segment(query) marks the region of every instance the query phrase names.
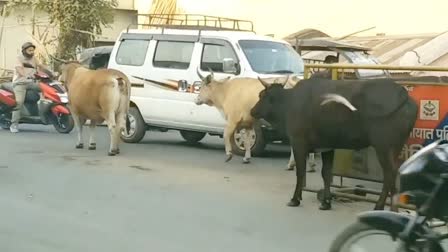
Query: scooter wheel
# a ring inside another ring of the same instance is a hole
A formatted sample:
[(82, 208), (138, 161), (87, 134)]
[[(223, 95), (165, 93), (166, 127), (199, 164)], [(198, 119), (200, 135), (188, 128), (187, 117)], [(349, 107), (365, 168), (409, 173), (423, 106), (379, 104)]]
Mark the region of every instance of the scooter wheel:
[(73, 130), (74, 126), (74, 121), (71, 115), (61, 114), (54, 120), (53, 125), (56, 130), (57, 131), (62, 134), (67, 134), (71, 132)]

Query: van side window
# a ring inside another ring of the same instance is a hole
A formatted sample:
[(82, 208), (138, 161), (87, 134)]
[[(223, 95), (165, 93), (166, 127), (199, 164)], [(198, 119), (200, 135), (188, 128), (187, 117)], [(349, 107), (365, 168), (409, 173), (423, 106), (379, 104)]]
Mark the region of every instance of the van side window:
[(201, 70), (206, 71), (210, 68), (215, 72), (223, 72), (223, 60), (226, 58), (230, 58), (234, 60), (234, 62), (239, 62), (233, 50), (230, 45), (204, 44), (201, 62)]
[(190, 42), (166, 41), (158, 41), (153, 62), (153, 66), (161, 68), (182, 69), (187, 69), (189, 68), (194, 46), (194, 43)]
[(116, 56), (116, 60), (117, 64), (121, 65), (140, 66), (144, 64), (148, 47), (150, 41), (146, 40), (122, 40)]

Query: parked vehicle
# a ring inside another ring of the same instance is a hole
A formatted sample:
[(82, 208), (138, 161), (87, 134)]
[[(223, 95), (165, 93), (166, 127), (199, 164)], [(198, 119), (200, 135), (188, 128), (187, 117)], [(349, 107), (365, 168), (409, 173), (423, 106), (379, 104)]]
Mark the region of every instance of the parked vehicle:
[[(305, 63), (323, 63), (326, 56), (330, 55), (336, 57), (338, 64), (344, 63), (362, 65), (379, 65), (380, 63), (378, 59), (369, 53), (370, 48), (336, 40), (329, 38), (314, 38), (312, 39), (290, 39), (288, 41), (301, 56)], [(345, 71), (344, 74), (344, 78), (359, 79), (380, 78), (391, 77), (389, 71), (385, 70), (378, 70), (356, 69), (355, 70)], [(316, 71), (323, 69), (312, 69)]]
[(90, 69), (94, 70), (103, 68), (107, 68), (108, 63), (110, 59), (110, 55), (112, 51), (113, 47), (114, 46), (102, 46), (98, 47), (88, 48), (82, 51), (79, 55), (79, 61), (81, 65)]
[[(209, 68), (213, 70), (216, 78), (223, 78), (228, 76), (269, 78), (303, 76), (303, 62), (301, 58), (287, 42), (266, 36), (256, 35), (251, 27), (246, 30), (243, 26), (251, 23), (247, 21), (204, 16), (180, 15), (157, 15), (157, 19), (167, 19), (172, 24), (180, 20), (184, 23), (177, 25), (154, 25), (157, 29), (130, 29), (123, 31), (117, 40), (111, 53), (108, 68), (117, 69), (128, 75), (132, 83), (130, 116), (131, 129), (129, 134), (123, 134), (122, 138), (125, 142), (136, 143), (142, 139), (149, 128), (162, 131), (179, 130), (183, 138), (192, 144), (201, 141), (206, 134), (222, 137), (225, 125), (225, 120), (216, 108), (207, 106), (197, 106), (194, 102), (200, 87), (201, 82), (196, 70), (207, 76)], [(276, 130), (266, 124), (260, 123), (251, 130), (252, 141), (251, 149), (256, 151), (253, 155), (260, 155), (266, 144), (273, 141), (282, 140)], [(240, 128), (234, 132), (233, 143), (236, 154), (244, 155), (244, 148)], [(225, 23), (231, 24), (229, 29), (225, 27)]]
[[(31, 90), (27, 91), (24, 105), (21, 112), (22, 117), (19, 123), (24, 124), (43, 124), (45, 125), (52, 124), (58, 132), (66, 134), (72, 131), (74, 127), (74, 122), (70, 112), (67, 106), (68, 102), (67, 92), (61, 83), (53, 80), (45, 73), (34, 74), (42, 93), (42, 97), (38, 92)], [(4, 129), (10, 129), (12, 112), (16, 104), (12, 83), (3, 83), (0, 88), (0, 127)]]
[[(330, 252), (360, 251), (378, 251), (440, 252), (444, 251), (440, 243), (443, 239), (448, 238), (447, 234), (439, 233), (431, 228), (434, 219), (443, 221), (445, 226), (448, 220), (448, 180), (448, 140), (438, 140), (420, 150), (401, 165), (400, 170), (400, 187), (399, 202), (403, 204), (411, 204), (416, 206), (416, 217), (388, 211), (369, 211), (361, 214), (356, 222), (340, 233), (331, 245)], [(371, 238), (376, 235), (383, 235), (387, 240), (380, 241), (376, 240), (372, 242), (372, 247), (368, 250), (367, 246), (357, 244), (361, 240)], [(391, 245), (394, 241), (398, 244), (393, 248), (385, 249), (384, 245)]]

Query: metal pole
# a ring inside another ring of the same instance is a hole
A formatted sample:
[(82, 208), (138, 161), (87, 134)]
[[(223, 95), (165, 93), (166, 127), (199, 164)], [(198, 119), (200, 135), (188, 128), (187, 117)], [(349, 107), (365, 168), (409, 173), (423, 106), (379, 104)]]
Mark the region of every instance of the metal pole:
[[(338, 192), (332, 192), (331, 194), (338, 197), (345, 198), (349, 199), (362, 201), (366, 202), (375, 203), (377, 202), (377, 200), (365, 197), (350, 194)], [(408, 205), (397, 204), (398, 207), (404, 209), (413, 210), (417, 209), (414, 207), (416, 206)], [(319, 190), (307, 188), (304, 188), (303, 191), (317, 193), (320, 191)], [(390, 200), (386, 200), (386, 205), (388, 206), (392, 205), (390, 203)]]
[(382, 65), (366, 65), (344, 64), (305, 64), (305, 67), (313, 68), (317, 68), (340, 69), (361, 69), (384, 70), (391, 70), (424, 71), (431, 71), (444, 72), (448, 72), (448, 67), (430, 66), (404, 66)]
[(34, 38), (35, 34), (35, 24), (36, 26), (35, 17), (35, 11), (36, 7), (34, 5), (32, 8), (32, 34)]

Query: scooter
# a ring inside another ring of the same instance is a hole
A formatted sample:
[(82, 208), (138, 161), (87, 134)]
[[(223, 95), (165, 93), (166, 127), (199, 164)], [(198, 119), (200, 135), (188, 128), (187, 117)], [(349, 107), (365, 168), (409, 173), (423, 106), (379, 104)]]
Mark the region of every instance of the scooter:
[[(359, 215), (356, 222), (349, 226), (338, 235), (331, 245), (330, 252), (359, 251), (429, 252), (445, 252), (441, 244), (443, 240), (448, 239), (448, 234), (439, 230), (448, 224), (448, 140), (437, 140), (418, 151), (400, 166), (400, 190), (394, 201), (401, 204), (412, 205), (416, 206), (416, 215), (411, 215), (386, 211), (368, 211)], [(360, 241), (383, 235), (384, 241), (375, 240), (370, 249)], [(383, 247), (387, 245), (394, 245), (388, 248)]]
[[(74, 122), (70, 112), (67, 106), (68, 102), (68, 97), (67, 92), (62, 83), (52, 80), (48, 74), (37, 72), (39, 73), (34, 74), (34, 79), (38, 81), (42, 96), (37, 91), (31, 90), (27, 90), (24, 105), (22, 108), (20, 124), (40, 124), (47, 125), (52, 124), (58, 133), (66, 134), (71, 132), (74, 127)], [(12, 113), (16, 105), (12, 83), (6, 83), (0, 86), (0, 127), (4, 129), (10, 129)]]

